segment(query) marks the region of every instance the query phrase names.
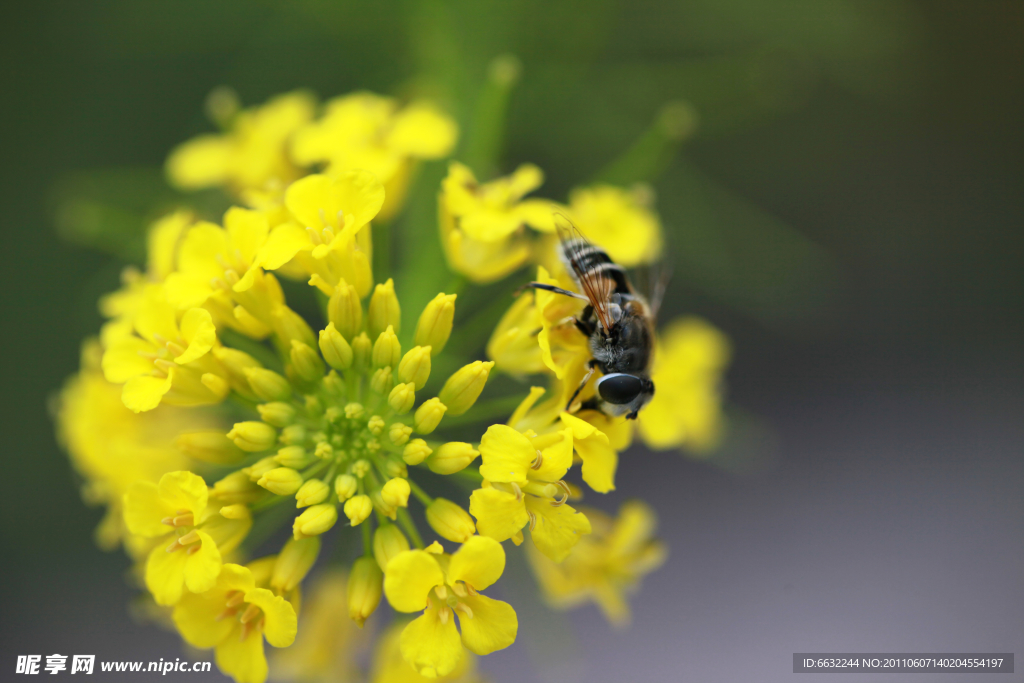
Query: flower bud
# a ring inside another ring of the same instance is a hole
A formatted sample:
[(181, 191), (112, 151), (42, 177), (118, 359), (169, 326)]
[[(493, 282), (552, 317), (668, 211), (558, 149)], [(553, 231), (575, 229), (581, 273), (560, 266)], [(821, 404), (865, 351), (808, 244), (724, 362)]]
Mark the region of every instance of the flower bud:
[(437, 396), (448, 408), (450, 415), (460, 415), (466, 412), (476, 401), (483, 389), (488, 378), (490, 370), (494, 365), (493, 361), (476, 361), (459, 369), (449, 378)]
[(211, 497), (226, 505), (251, 503), (263, 494), (262, 490), (253, 483), (245, 471), (239, 470), (228, 475), (214, 484)]
[(405, 446), (402, 457), (404, 462), (411, 467), (419, 464), (425, 460), (433, 452), (423, 439), (414, 439)]
[(249, 467), (242, 468), (242, 472), (246, 474), (252, 482), (256, 482), (267, 472), (274, 469), (278, 466), (273, 456), (269, 456), (261, 459)]
[(387, 481), (381, 489), (381, 497), (385, 504), (395, 508), (408, 506), (408, 499), (411, 493), (411, 488), (407, 479), (396, 477)]
[(277, 434), (273, 427), (263, 422), (257, 421), (243, 421), (235, 424), (232, 429), (228, 432), (227, 437), (233, 440), (236, 446), (246, 452), (257, 452), (266, 450), (276, 443)]
[(373, 548), (374, 556), (380, 568), (385, 571), (389, 561), (399, 553), (410, 549), (410, 544), (399, 528), (393, 524), (386, 522), (377, 527), (373, 541)]
[(326, 328), (319, 332), (319, 347), (324, 358), (329, 365), (336, 370), (346, 370), (351, 366), (353, 359), (353, 350), (342, 334), (337, 330), (333, 322), (328, 324)]
[(386, 366), (377, 369), (372, 375), (370, 385), (371, 389), (376, 393), (382, 395), (388, 395), (394, 385), (392, 367)]
[(347, 592), (350, 617), (361, 629), (367, 618), (377, 609), (381, 599), (383, 583), (383, 574), (375, 559), (367, 556), (359, 558), (353, 565), (350, 573)]
[(335, 491), (340, 501), (346, 501), (354, 495), (358, 489), (358, 482), (356, 478), (349, 474), (341, 474), (336, 477), (335, 482)]
[(296, 493), (297, 508), (301, 508), (322, 503), (326, 500), (330, 492), (330, 488), (326, 483), (319, 479), (314, 478), (303, 483)]
[(377, 339), (374, 345), (371, 358), (372, 366), (376, 368), (386, 366), (397, 367), (401, 358), (401, 346), (392, 326), (389, 326)]
[(396, 518), (398, 507), (390, 504), (383, 499), (380, 490), (375, 490), (370, 495), (371, 502), (374, 508), (382, 515), (393, 520), (397, 519)]
[(282, 429), (280, 441), (287, 445), (300, 445), (304, 443), (307, 435), (306, 428), (300, 424), (294, 424)]
[(256, 398), (251, 389), (245, 374), (245, 369), (262, 367), (260, 363), (250, 355), (242, 351), (226, 346), (214, 347), (211, 351), (227, 372), (229, 385), (241, 395), (251, 400)]
[(399, 364), (398, 375), (403, 382), (414, 384), (417, 391), (425, 386), (431, 370), (431, 346), (416, 346), (404, 355)]
[(282, 304), (273, 310), (272, 314), (274, 331), (285, 348), (290, 348), (292, 343), (297, 341), (307, 346), (312, 347), (316, 345), (316, 338), (311, 328), (301, 316), (286, 305)]
[(369, 367), (372, 348), (372, 344), (369, 338), (364, 331), (354, 338), (351, 345), (353, 352), (353, 366), (356, 371), (361, 372), (365, 371)]
[(345, 392), (345, 386), (339, 375), (333, 370), (327, 373), (327, 374), (322, 381), (323, 386), (327, 393), (332, 396), (337, 397), (343, 396)]
[(430, 346), (432, 355), (437, 355), (442, 351), (450, 335), (453, 324), (455, 302), (457, 295), (440, 293), (427, 305), (419, 318), (414, 338), (414, 343), (421, 346)]
[(382, 433), (386, 423), (379, 415), (374, 415), (367, 421), (367, 428), (373, 435), (378, 436)]
[(481, 453), (473, 448), (471, 444), (463, 442), (450, 442), (442, 444), (427, 460), (428, 468), (435, 473), (444, 475), (456, 473), (466, 468)]
[(305, 577), (317, 559), (320, 550), (321, 542), (318, 536), (297, 540), (293, 538), (288, 540), (274, 562), (270, 585), (280, 593), (285, 593), (297, 587)]
[(384, 465), (384, 470), (387, 475), (392, 478), (408, 478), (408, 468), (404, 462), (396, 458), (389, 458)]
[(414, 417), (414, 427), (415, 431), (421, 434), (429, 434), (437, 427), (448, 408), (436, 397), (430, 399), (422, 404), (416, 411)]
[(296, 373), (303, 379), (309, 382), (317, 381), (323, 378), (325, 370), (323, 362), (315, 350), (310, 346), (296, 340), (292, 340), (291, 345), (290, 357)]
[(245, 375), (254, 394), (264, 401), (271, 401), (284, 400), (290, 398), (292, 393), (292, 386), (285, 377), (271, 370), (263, 368), (249, 368), (244, 371)]
[(243, 458), (243, 452), (222, 431), (203, 431), (183, 434), (176, 438), (176, 444), (179, 449), (191, 457), (204, 462), (221, 465), (233, 464)]
[(293, 535), (295, 539), (299, 540), (321, 534), (333, 527), (337, 520), (337, 511), (334, 504), (319, 504), (306, 509), (293, 523)]
[(413, 406), (415, 402), (415, 392), (413, 384), (409, 383), (404, 383), (396, 385), (391, 391), (388, 398), (388, 405), (399, 415), (407, 413)]
[(458, 543), (463, 543), (471, 537), (476, 531), (475, 523), (469, 513), (453, 502), (442, 498), (436, 498), (426, 509), (426, 518), (428, 523), (435, 532), (444, 539)]
[(344, 513), (349, 520), (352, 526), (357, 526), (368, 518), (372, 512), (373, 506), (369, 496), (363, 495), (356, 495), (345, 502), (344, 507)]
[(410, 426), (396, 422), (389, 427), (388, 436), (392, 444), (399, 446), (401, 446), (407, 443), (412, 432), (412, 428)]
[(295, 409), (291, 404), (282, 402), (272, 402), (258, 405), (257, 409), (263, 422), (265, 422), (276, 427), (286, 427), (293, 421), (296, 413)]
[(313, 461), (306, 452), (304, 448), (300, 446), (287, 446), (280, 449), (273, 458), (276, 463), (284, 467), (289, 467), (293, 469), (300, 469), (309, 465)]
[(393, 279), (388, 279), (384, 284), (377, 284), (371, 297), (368, 309), (368, 328), (371, 339), (375, 339), (391, 325), (397, 333), (400, 329), (400, 305), (395, 293)]
[(285, 496), (295, 494), (302, 485), (302, 475), (298, 472), (290, 468), (282, 467), (278, 467), (265, 472), (256, 483), (260, 486), (277, 495)]
[(248, 508), (242, 504), (232, 504), (223, 506), (219, 510), (220, 515), (226, 519), (235, 520), (251, 520), (251, 514)]
[(341, 280), (336, 287), (328, 303), (328, 317), (330, 321), (346, 340), (352, 341), (362, 328), (362, 309), (359, 295), (354, 287)]

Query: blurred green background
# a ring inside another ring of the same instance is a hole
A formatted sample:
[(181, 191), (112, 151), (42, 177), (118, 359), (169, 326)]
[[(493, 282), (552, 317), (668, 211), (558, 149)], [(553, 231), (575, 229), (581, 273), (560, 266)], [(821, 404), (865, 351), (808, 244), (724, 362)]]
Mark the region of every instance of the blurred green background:
[[(522, 77), (511, 98), (499, 172), (533, 161), (548, 173), (541, 195), (563, 200), (569, 188), (588, 181), (639, 139), (668, 101), (686, 101), (697, 114), (696, 130), (654, 180), (674, 273), (666, 315), (694, 311), (729, 333), (737, 354), (729, 377), (730, 401), (772, 424), (772, 406), (881, 385), (924, 393), (954, 385), (974, 394), (1018, 395), (1022, 373), (1022, 125), (1024, 118), (1024, 6), (1020, 2), (791, 0), (766, 3), (747, 0), (512, 2), (360, 2), (239, 0), (41, 1), (0, 7), (4, 150), (0, 167), (3, 216), (3, 364), (4, 480), (0, 502), (5, 632), (30, 623), (32, 616), (8, 609), (15, 597), (74, 589), (124, 597), (115, 585), (127, 562), (94, 549), (90, 536), (101, 512), (83, 507), (71, 472), (53, 439), (46, 401), (76, 367), (80, 340), (97, 329), (96, 296), (115, 287), (131, 235), (174, 196), (160, 188), (161, 164), (174, 144), (210, 128), (203, 115), (203, 99), (216, 85), (234, 86), (247, 106), (301, 86), (325, 98), (357, 89), (434, 96), (467, 125), (491, 59), (507, 52), (522, 60)], [(92, 247), (89, 227), (99, 221), (128, 227), (127, 236)], [(788, 447), (784, 429), (775, 438), (783, 461)]]

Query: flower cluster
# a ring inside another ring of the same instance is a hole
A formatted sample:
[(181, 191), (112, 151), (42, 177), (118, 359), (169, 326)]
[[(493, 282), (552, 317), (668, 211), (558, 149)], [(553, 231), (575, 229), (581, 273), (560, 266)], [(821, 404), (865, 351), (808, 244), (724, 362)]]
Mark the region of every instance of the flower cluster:
[[(720, 434), (720, 377), (729, 356), (724, 336), (695, 318), (674, 323), (658, 342), (653, 377), (659, 391), (636, 424), (582, 407), (595, 391), (593, 380), (576, 393), (591, 357), (586, 338), (571, 324), (584, 302), (547, 291), (529, 290), (515, 298), (486, 343), (486, 357), (473, 357), (471, 338), (446, 351), (462, 331), (455, 318), (460, 281), (409, 316), (393, 280), (374, 277), (372, 222), (385, 222), (401, 210), (418, 161), (446, 157), (457, 143), (458, 127), (434, 105), (356, 93), (319, 106), (308, 93), (289, 93), (248, 111), (220, 91), (210, 107), (223, 132), (188, 141), (173, 152), (166, 166), (171, 182), (181, 188), (219, 187), (238, 203), (221, 216), (201, 216), (184, 207), (150, 226), (146, 267), (126, 269), (122, 288), (100, 300), (107, 323), (84, 347), (81, 371), (66, 386), (57, 407), (59, 433), (85, 483), (85, 498), (109, 507), (97, 537), (106, 548), (123, 541), (151, 597), (191, 646), (214, 649), (217, 666), (240, 683), (261, 683), (269, 676), (264, 644), (286, 649), (271, 659), (281, 675), (301, 679), (358, 676), (354, 650), (362, 646), (358, 632), (383, 600), (414, 619), (396, 621), (379, 642), (371, 676), (378, 681), (430, 678), (477, 680), (475, 658), (512, 645), (519, 629), (514, 606), (482, 594), (502, 578), (508, 549), (524, 543), (542, 588), (556, 606), (595, 599), (614, 620), (628, 613), (621, 593), (660, 563), (665, 551), (651, 537), (654, 514), (640, 502), (627, 505), (617, 520), (574, 506), (585, 485), (599, 494), (614, 490), (618, 453), (630, 445), (636, 428), (651, 447), (711, 447)], [(572, 290), (576, 286), (558, 259), (553, 211), (567, 213), (619, 263), (650, 263), (661, 250), (661, 228), (647, 191), (600, 185), (573, 191), (567, 204), (524, 197), (542, 184), (542, 171), (526, 164), (507, 177), (479, 183), (468, 167), (452, 161), (438, 198), (440, 239), (451, 270), (473, 283), (494, 282), (531, 263), (539, 281)], [(302, 584), (318, 562), (324, 534), (353, 534), (359, 552), (322, 573), (310, 598), (300, 600)], [(496, 371), (537, 385), (517, 395), (482, 397)], [(289, 507), (287, 539), (268, 549), (265, 538)], [(453, 488), (464, 493), (462, 502), (433, 494)], [(506, 406), (498, 422), (482, 403)]]

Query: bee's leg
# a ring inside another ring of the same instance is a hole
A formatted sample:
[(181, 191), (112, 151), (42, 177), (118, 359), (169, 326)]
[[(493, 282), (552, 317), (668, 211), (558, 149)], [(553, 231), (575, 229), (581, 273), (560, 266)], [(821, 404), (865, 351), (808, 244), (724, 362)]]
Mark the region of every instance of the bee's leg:
[(580, 317), (575, 319), (575, 325), (580, 332), (589, 338), (595, 334), (597, 330), (596, 320), (594, 320), (593, 307), (589, 304), (583, 311)]
[(548, 284), (537, 282), (531, 282), (524, 285), (517, 292), (525, 288), (530, 288), (539, 289), (552, 292), (558, 294), (585, 301), (590, 301), (587, 297), (581, 294)]
[(589, 370), (583, 378), (578, 387), (566, 405), (567, 412), (579, 394), (592, 377), (597, 368), (598, 362), (593, 359), (588, 364), (589, 366)]
[(636, 420), (638, 415), (638, 411), (635, 410), (625, 416), (626, 420)]

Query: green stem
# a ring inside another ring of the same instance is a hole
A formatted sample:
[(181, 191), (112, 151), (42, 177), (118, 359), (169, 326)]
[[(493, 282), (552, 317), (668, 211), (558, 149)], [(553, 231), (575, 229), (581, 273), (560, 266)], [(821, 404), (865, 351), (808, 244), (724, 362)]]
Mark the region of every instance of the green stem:
[(445, 418), (444, 423), (445, 428), (479, 422), (490, 421), (497, 417), (507, 419), (523, 400), (523, 396), (508, 396), (485, 401), (477, 404), (464, 414)]
[(622, 185), (643, 181), (652, 182), (665, 171), (675, 155), (682, 141), (691, 136), (695, 129), (697, 121), (695, 111), (689, 104), (682, 102), (671, 102), (662, 107), (655, 120), (629, 148), (595, 175), (594, 182), (601, 182)]
[(362, 527), (363, 549), (365, 556), (372, 556), (372, 534), (369, 520), (365, 520), (360, 526)]
[(519, 60), (514, 55), (501, 55), (493, 60), (489, 65), (487, 78), (480, 90), (464, 144), (462, 157), (469, 166), (483, 179), (492, 177), (495, 173), (505, 134), (507, 109), (512, 91), (519, 78), (521, 67)]
[(410, 485), (411, 490), (415, 497), (426, 507), (433, 503), (433, 498), (428, 495), (422, 488), (411, 479), (407, 479)]
[(397, 512), (397, 520), (412, 541), (416, 548), (420, 549), (424, 548), (423, 540), (411, 517), (406, 509), (400, 508)]

